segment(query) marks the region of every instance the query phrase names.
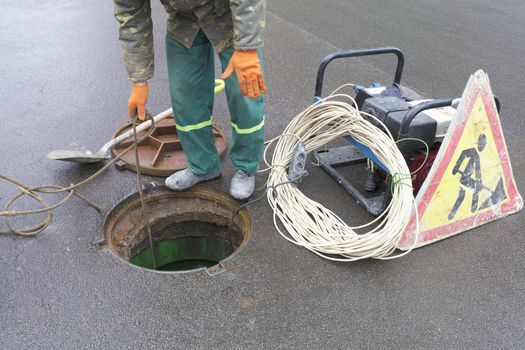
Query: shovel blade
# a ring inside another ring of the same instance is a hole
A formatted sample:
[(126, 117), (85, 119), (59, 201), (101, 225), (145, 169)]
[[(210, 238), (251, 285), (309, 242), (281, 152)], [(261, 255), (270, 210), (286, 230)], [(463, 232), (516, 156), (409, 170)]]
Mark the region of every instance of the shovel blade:
[(51, 152), (47, 156), (47, 158), (54, 160), (66, 161), (80, 163), (95, 163), (103, 161), (109, 158), (108, 156), (97, 153), (92, 153), (91, 151), (83, 150), (76, 150), (78, 151), (70, 150), (56, 150)]

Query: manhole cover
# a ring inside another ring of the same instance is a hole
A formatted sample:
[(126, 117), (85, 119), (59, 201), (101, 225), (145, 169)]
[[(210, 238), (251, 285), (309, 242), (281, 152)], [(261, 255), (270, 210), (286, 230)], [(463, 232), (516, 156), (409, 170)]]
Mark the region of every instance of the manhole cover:
[[(187, 159), (182, 149), (176, 130), (174, 118), (170, 117), (156, 124), (150, 136), (141, 142), (139, 146), (140, 168), (142, 174), (157, 176), (168, 176), (179, 170), (187, 168)], [(124, 154), (116, 164), (118, 170), (127, 170), (135, 171), (136, 167), (135, 156), (134, 152), (131, 151)], [(227, 146), (227, 142), (223, 132), (218, 127), (214, 125), (213, 132), (215, 139), (215, 144), (218, 152), (221, 157), (223, 156)], [(133, 136), (119, 144), (111, 150), (112, 158), (121, 153), (133, 143)], [(128, 124), (117, 131), (113, 137), (116, 137), (132, 128), (132, 124)], [(137, 134), (140, 139), (147, 131)]]
[[(238, 251), (248, 240), (251, 228), (251, 217), (246, 209), (239, 211), (232, 222), (231, 216), (240, 205), (226, 193), (200, 184), (185, 192), (177, 192), (171, 191), (162, 186), (148, 188), (145, 192), (145, 199), (148, 209), (157, 266), (157, 270), (170, 271), (187, 271), (202, 268), (212, 268)], [(118, 204), (109, 212), (104, 221), (104, 245), (124, 260), (134, 265), (148, 269), (153, 269), (152, 254), (147, 231), (143, 218), (139, 195), (136, 193), (131, 195)]]

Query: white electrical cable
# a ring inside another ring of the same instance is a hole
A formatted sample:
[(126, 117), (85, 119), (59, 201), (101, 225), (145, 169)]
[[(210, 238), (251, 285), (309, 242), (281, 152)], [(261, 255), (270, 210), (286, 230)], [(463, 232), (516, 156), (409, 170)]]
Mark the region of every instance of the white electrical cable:
[[(276, 229), (286, 240), (305, 248), (326, 259), (337, 261), (353, 261), (367, 258), (384, 259), (393, 259), (407, 254), (411, 249), (398, 255), (392, 256), (410, 220), (413, 210), (416, 206), (412, 188), (410, 172), (404, 158), (387, 128), (374, 116), (361, 112), (352, 106), (356, 105), (353, 97), (337, 92), (342, 88), (351, 84), (342, 86), (320, 102), (312, 105), (293, 119), (287, 127), (282, 135), (268, 142), (264, 154), (264, 160), (270, 170), (267, 197), (269, 204), (274, 212), (273, 218)], [(387, 167), (392, 177), (392, 199), (385, 211), (377, 218), (365, 225), (354, 227), (350, 227), (329, 209), (304, 195), (295, 184), (289, 182), (287, 171), (298, 143), (303, 142), (308, 153), (320, 148), (333, 140), (345, 136), (351, 136), (359, 142), (370, 148), (379, 161)], [(267, 161), (266, 154), (269, 147), (277, 140), (271, 163)], [(374, 118), (385, 132), (362, 117)], [(375, 225), (367, 232), (356, 232)], [(414, 247), (419, 234), (418, 225), (414, 243)], [(418, 224), (417, 210), (414, 210)], [(281, 229), (282, 224), (286, 232)]]

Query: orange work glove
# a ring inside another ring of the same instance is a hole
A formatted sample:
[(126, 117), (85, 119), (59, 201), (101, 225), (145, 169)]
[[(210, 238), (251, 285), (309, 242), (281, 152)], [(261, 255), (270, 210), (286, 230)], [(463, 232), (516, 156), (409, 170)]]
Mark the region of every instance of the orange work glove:
[(231, 76), (234, 70), (235, 70), (240, 85), (241, 93), (246, 96), (252, 98), (258, 98), (262, 93), (266, 93), (266, 89), (263, 78), (261, 66), (258, 58), (256, 50), (239, 51), (235, 50), (226, 69), (221, 77), (224, 80)]
[(133, 83), (131, 93), (128, 102), (128, 114), (130, 118), (134, 118), (137, 114), (140, 121), (144, 121), (146, 113), (145, 111), (145, 107), (148, 97), (148, 86), (147, 82), (142, 82), (140, 83)]

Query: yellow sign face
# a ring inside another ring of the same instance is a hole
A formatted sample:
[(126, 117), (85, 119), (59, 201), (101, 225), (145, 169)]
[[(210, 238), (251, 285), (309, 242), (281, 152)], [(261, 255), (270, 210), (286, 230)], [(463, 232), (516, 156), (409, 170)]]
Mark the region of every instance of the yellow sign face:
[(459, 139), (451, 159), (423, 216), (420, 221), (422, 230), (429, 230), (474, 216), (486, 211), (490, 211), (494, 205), (504, 204), (508, 197), (497, 147), (484, 104), (482, 97), (478, 95), (470, 116), (467, 120), (463, 133)]
[(523, 208), (523, 200), (518, 191), (515, 183), (508, 153), (496, 106), (488, 77), (483, 71), (478, 71), (470, 78), (457, 111), (433, 164), (416, 198), (417, 207), (397, 247), (404, 250), (423, 246), (518, 212)]

